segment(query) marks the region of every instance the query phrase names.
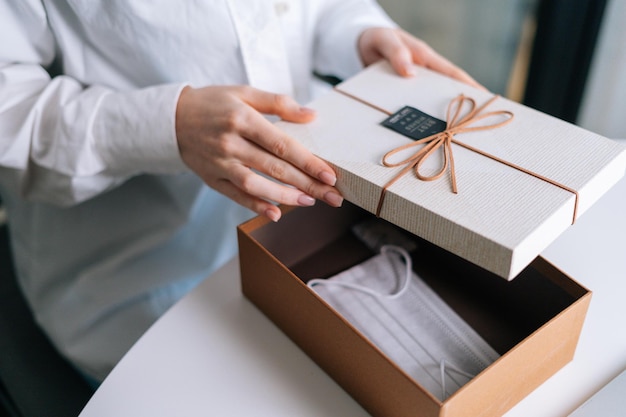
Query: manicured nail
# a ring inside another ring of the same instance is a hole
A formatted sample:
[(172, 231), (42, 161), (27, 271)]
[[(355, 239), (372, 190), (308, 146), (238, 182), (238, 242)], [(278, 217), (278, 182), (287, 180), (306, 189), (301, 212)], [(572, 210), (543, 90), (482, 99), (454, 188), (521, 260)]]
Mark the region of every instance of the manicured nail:
[(341, 207), (341, 206), (343, 202), (343, 197), (338, 194), (334, 192), (333, 192), (328, 191), (324, 196), (325, 201), (332, 206), (337, 207)]
[(403, 64), (405, 74), (407, 75), (405, 76), (414, 76), (416, 73), (414, 66), (410, 63), (406, 62), (408, 63)]
[(277, 222), (280, 218), (281, 217), (280, 212), (270, 209), (267, 209), (264, 214), (272, 221), (275, 222)]
[(337, 180), (336, 176), (332, 173), (327, 171), (322, 171), (319, 176), (320, 180), (327, 184), (331, 186), (335, 185)]
[(303, 194), (298, 197), (297, 201), (300, 206), (313, 206), (315, 203), (315, 199), (309, 195)]
[(300, 107), (299, 112), (305, 115), (315, 115), (316, 113), (317, 112), (313, 109), (306, 107)]

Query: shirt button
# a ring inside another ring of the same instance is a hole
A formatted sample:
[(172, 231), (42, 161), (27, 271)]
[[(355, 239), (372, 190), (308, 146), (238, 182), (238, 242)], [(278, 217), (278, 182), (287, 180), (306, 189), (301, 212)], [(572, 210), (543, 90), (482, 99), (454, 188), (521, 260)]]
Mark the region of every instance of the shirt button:
[(276, 15), (280, 17), (289, 11), (289, 4), (285, 2), (278, 2), (274, 4), (275, 10)]

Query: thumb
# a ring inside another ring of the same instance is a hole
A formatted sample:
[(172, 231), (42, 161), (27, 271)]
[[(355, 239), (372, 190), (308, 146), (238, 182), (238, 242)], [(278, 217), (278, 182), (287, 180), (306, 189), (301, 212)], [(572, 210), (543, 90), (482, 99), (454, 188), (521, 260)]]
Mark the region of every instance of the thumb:
[(287, 95), (271, 93), (250, 87), (246, 87), (241, 97), (242, 100), (259, 112), (265, 114), (274, 115), (278, 116), (282, 119), (293, 122), (304, 123), (311, 121), (315, 118), (315, 110), (301, 106), (292, 98)]

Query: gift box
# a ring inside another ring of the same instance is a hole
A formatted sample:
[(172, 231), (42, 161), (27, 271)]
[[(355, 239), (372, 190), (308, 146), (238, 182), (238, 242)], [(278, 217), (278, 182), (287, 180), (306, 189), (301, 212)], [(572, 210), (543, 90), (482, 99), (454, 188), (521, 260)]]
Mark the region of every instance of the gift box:
[[(378, 63), (340, 84), (331, 92), (308, 105), (318, 112), (316, 120), (307, 124), (277, 123), (281, 128), (304, 144), (314, 153), (334, 166), (338, 174), (337, 187), (347, 200), (425, 239), (507, 279), (513, 278), (625, 174), (626, 154), (622, 145), (581, 128), (488, 92), (477, 89), (421, 67), (416, 67), (416, 75), (411, 78), (400, 77), (385, 63)], [(426, 136), (442, 130), (440, 135)]]
[(313, 207), (288, 210), (277, 224), (259, 216), (238, 227), (242, 292), (270, 319), (373, 416), (422, 417), (500, 416), (572, 359), (591, 297), (591, 293), (541, 257), (537, 258), (512, 281), (508, 281), (414, 235), (418, 248), (413, 255), (413, 269), (433, 290), (501, 356), (452, 395), (442, 400), (428, 391), (307, 285), (310, 280), (329, 277), (364, 261), (375, 254), (352, 233), (353, 226), (376, 216), (346, 202), (342, 208), (336, 209), (320, 204)]
[[(335, 167), (338, 175), (337, 187), (347, 200), (339, 210), (318, 203), (315, 207), (287, 209), (278, 224), (259, 217), (238, 227), (242, 292), (347, 391), (374, 416), (425, 417), (500, 416), (572, 359), (592, 294), (538, 254), (623, 176), (626, 165), (626, 152), (621, 145), (573, 125), (417, 66), (414, 78), (399, 78), (386, 63), (373, 65), (308, 105), (318, 111), (316, 120), (305, 125), (279, 121), (277, 125)], [(422, 386), (308, 285), (309, 280), (331, 277), (374, 256), (374, 252), (353, 235), (353, 226), (375, 218), (420, 243), (412, 255), (414, 272), (501, 356), (449, 397), (440, 398)]]

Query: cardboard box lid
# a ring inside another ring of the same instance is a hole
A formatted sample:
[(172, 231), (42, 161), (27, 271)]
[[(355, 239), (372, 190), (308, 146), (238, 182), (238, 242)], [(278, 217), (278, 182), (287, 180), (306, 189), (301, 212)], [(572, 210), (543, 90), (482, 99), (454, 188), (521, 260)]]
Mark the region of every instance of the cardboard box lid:
[[(456, 133), (455, 140), (501, 160), (496, 160), (455, 143), (451, 144), (458, 192), (454, 194), (449, 170), (438, 180), (425, 181), (418, 178), (412, 169), (387, 188), (379, 216), (472, 262), (507, 279), (512, 279), (544, 249), (622, 177), (626, 168), (626, 149), (616, 142), (499, 96), (484, 112), (504, 110), (515, 115), (508, 124), (488, 130)], [(419, 66), (413, 78), (398, 77), (387, 63), (381, 62), (366, 69), (310, 104), (318, 113), (316, 120), (308, 124), (296, 124), (280, 121), (277, 125), (335, 167), (338, 174), (337, 187), (347, 200), (373, 213), (377, 212), (382, 190), (404, 167), (385, 167), (381, 160), (388, 151), (414, 141), (380, 124), (389, 116), (407, 105), (445, 121), (449, 103), (460, 94), (473, 98), (479, 107), (494, 96)], [(421, 175), (432, 175), (443, 166), (443, 148), (439, 148), (421, 164)], [(500, 114), (471, 124), (477, 127), (502, 121), (508, 116)]]

